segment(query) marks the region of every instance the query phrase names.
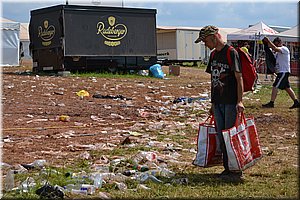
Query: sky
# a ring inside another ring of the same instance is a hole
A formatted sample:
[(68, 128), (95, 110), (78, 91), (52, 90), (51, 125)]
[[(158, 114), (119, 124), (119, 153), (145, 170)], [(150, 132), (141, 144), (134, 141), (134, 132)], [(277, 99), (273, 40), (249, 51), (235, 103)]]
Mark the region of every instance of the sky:
[(29, 22), (30, 18), (30, 10), (61, 4), (65, 4), (68, 1), (69, 4), (92, 5), (100, 5), (107, 6), (107, 5), (142, 8), (146, 8), (157, 9), (157, 25), (162, 26), (174, 26), (201, 27), (207, 25), (213, 25), (225, 28), (246, 28), (261, 21), (268, 25), (276, 26), (292, 27), (298, 25), (299, 7), (298, 1), (293, 0), (279, 1), (263, 1), (253, 0), (243, 1), (231, 0), (233, 1), (209, 0), (205, 1), (201, 0), (145, 0), (42, 0), (2, 0), (1, 3), (2, 17), (21, 22)]

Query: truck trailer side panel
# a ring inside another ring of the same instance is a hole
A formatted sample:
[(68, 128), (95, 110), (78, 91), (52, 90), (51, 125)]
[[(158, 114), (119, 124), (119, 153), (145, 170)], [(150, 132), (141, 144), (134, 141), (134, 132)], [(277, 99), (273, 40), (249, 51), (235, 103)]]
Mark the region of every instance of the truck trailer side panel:
[(59, 5), (31, 11), (31, 17), (29, 29), (30, 39), (30, 45), (33, 57), (33, 66), (36, 71), (53, 70), (57, 71), (62, 70), (101, 70), (105, 68), (114, 69), (118, 68), (123, 69), (147, 69), (157, 62), (156, 39), (156, 10), (152, 9), (123, 8), (117, 7), (88, 6), (66, 5)]
[(95, 56), (99, 55), (106, 56), (114, 55), (115, 56), (156, 56), (155, 15), (146, 13), (136, 13), (104, 11), (95, 12), (97, 11), (66, 10), (64, 11), (65, 27), (65, 39), (65, 56), (73, 56), (82, 55)]

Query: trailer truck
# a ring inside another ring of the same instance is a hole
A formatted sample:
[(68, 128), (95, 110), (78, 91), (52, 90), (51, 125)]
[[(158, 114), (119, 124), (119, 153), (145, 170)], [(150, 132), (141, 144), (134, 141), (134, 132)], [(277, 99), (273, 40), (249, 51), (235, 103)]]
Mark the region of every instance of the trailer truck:
[(30, 45), (30, 49), (33, 60), (33, 70), (38, 72), (41, 71), (57, 71), (108, 70), (112, 71), (134, 69), (147, 69), (157, 62), (156, 19), (156, 9), (151, 9), (93, 6), (64, 5), (57, 5), (55, 6), (32, 10), (29, 27)]

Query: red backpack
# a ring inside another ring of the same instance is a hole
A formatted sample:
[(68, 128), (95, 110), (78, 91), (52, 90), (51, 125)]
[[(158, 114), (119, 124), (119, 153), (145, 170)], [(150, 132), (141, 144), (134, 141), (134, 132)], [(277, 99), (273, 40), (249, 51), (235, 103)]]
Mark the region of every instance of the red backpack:
[[(243, 83), (244, 87), (244, 92), (251, 91), (255, 90), (254, 89), (254, 85), (257, 78), (256, 70), (250, 57), (249, 56), (249, 55), (239, 48), (234, 49), (237, 51), (240, 59), (242, 70)], [(230, 50), (235, 47), (230, 46), (229, 47), (227, 50), (227, 59), (230, 66), (232, 65), (232, 60), (230, 54)], [(211, 60), (213, 57), (215, 52), (214, 50), (211, 54)]]

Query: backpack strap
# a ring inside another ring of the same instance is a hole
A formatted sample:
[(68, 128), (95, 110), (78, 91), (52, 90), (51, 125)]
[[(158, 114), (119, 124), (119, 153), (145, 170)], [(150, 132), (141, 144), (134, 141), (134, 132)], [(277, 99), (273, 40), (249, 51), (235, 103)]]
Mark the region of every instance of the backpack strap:
[[(231, 46), (229, 46), (227, 50), (227, 59), (230, 67), (231, 65), (232, 67), (232, 60), (230, 54), (231, 49), (235, 48)], [(210, 59), (211, 60), (212, 60), (214, 56), (216, 50), (214, 50), (211, 52)]]
[(232, 61), (230, 53), (231, 49), (235, 48), (231, 46), (229, 46), (229, 48), (227, 50), (227, 59), (230, 67), (231, 65), (232, 67)]
[(215, 49), (211, 52), (210, 59), (211, 60), (212, 60), (214, 56), (216, 50)]

